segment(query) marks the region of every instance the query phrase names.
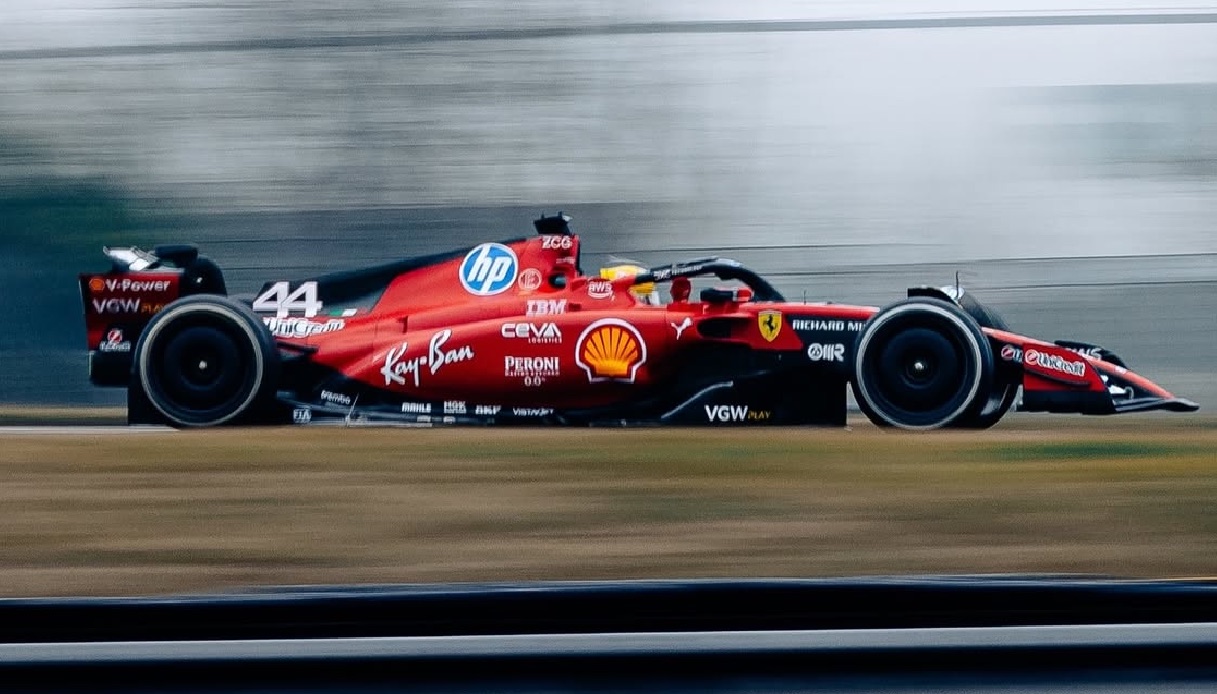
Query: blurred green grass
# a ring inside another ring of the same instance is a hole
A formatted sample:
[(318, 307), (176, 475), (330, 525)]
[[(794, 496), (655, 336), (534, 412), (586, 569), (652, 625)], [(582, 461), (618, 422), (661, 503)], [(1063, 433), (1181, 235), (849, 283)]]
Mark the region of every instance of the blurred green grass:
[(190, 591), (265, 584), (741, 576), (806, 576), (915, 573), (1074, 572), (1137, 576), (1209, 575), (1217, 573), (1217, 507), (1217, 426), (1211, 418), (1084, 419), (1015, 417), (992, 432), (895, 433), (860, 424), (849, 429), (349, 429), (322, 427), (128, 434), (125, 430), (65, 436), (5, 434), (0, 445), (0, 503), (6, 511), (0, 539), (7, 551), (0, 573), (3, 594), (136, 594)]

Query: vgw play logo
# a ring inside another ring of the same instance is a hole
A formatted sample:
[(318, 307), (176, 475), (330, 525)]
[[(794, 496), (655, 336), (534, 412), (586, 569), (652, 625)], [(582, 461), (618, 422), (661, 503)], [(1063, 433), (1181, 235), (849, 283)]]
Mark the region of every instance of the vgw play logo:
[(469, 293), (480, 296), (496, 295), (505, 291), (513, 285), (517, 277), (518, 263), (515, 253), (508, 247), (499, 243), (484, 243), (472, 249), (465, 257), (460, 268), (460, 278), (463, 286)]

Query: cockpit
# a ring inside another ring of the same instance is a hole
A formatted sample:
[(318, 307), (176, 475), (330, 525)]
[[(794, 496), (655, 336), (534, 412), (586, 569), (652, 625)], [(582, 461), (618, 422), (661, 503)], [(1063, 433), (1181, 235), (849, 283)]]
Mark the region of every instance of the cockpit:
[[(657, 306), (664, 304), (656, 287), (656, 282), (637, 282), (630, 287), (629, 291), (640, 304)], [(601, 279), (616, 280), (625, 277), (635, 277), (648, 271), (644, 267), (628, 264), (620, 264), (601, 268), (599, 273)]]
[(599, 275), (603, 279), (615, 280), (633, 276), (634, 282), (628, 290), (642, 303), (648, 305), (663, 305), (657, 286), (661, 283), (669, 284), (673, 302), (687, 301), (691, 290), (690, 279), (698, 277), (712, 277), (722, 280), (739, 282), (744, 287), (730, 288), (709, 288), (701, 290), (700, 299), (704, 302), (714, 303), (754, 301), (759, 302), (780, 302), (786, 299), (771, 284), (754, 272), (735, 261), (716, 257), (698, 259), (649, 269), (630, 264), (615, 265), (602, 268)]

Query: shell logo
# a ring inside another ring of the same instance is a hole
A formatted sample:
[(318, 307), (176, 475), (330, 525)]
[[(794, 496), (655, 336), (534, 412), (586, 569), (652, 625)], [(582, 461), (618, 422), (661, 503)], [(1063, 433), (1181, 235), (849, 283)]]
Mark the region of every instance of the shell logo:
[(576, 364), (586, 371), (590, 382), (613, 381), (633, 383), (638, 369), (647, 359), (646, 345), (638, 329), (626, 321), (614, 318), (606, 318), (595, 321), (582, 332), (576, 344)]
[(103, 280), (99, 277), (95, 277), (90, 279), (88, 284), (89, 288), (93, 292), (102, 292), (105, 288), (105, 284)]

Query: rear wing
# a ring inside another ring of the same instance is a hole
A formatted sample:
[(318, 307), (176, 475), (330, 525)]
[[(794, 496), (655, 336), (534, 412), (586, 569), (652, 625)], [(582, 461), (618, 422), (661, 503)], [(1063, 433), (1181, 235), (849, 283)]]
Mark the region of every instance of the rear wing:
[(111, 264), (110, 270), (99, 273), (81, 273), (78, 278), (90, 360), (90, 379), (96, 386), (128, 386), (134, 349), (140, 335), (150, 320), (166, 306), (182, 296), (201, 293), (226, 293), (222, 273), (211, 261), (198, 255), (197, 248), (187, 245), (157, 246), (151, 253), (135, 247), (102, 249)]

